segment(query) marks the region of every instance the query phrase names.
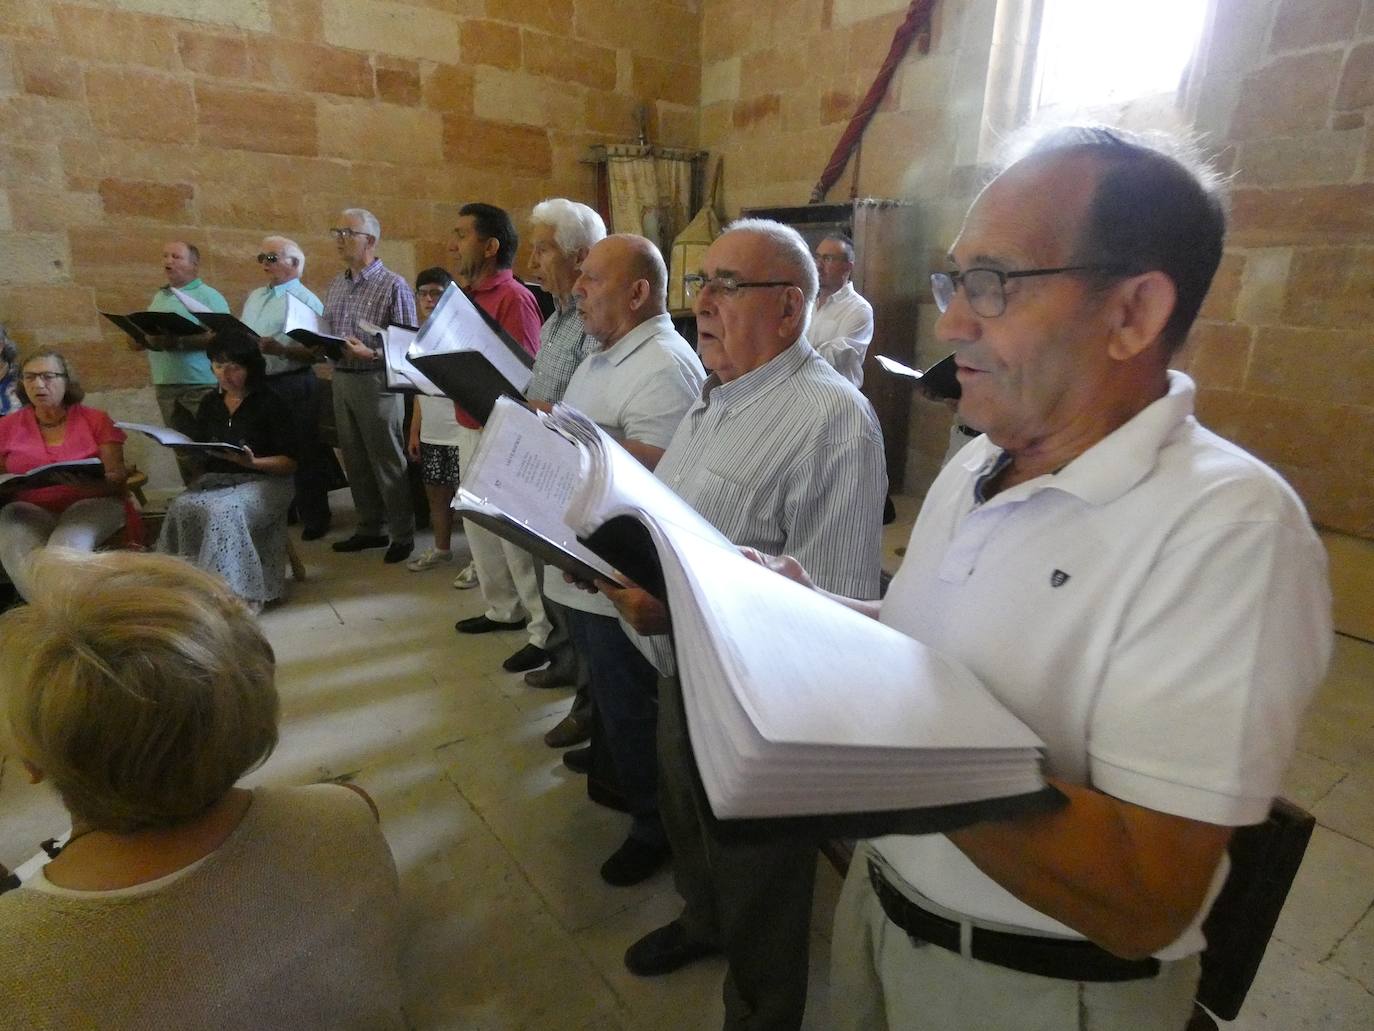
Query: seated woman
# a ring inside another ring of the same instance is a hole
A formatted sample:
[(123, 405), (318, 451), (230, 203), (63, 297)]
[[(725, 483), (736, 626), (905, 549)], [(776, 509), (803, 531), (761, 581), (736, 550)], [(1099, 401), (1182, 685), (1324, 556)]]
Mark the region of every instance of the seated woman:
[(22, 490), (0, 510), (0, 564), (21, 595), (28, 598), (31, 582), (24, 570), (26, 559), (47, 544), (90, 551), (128, 525), (133, 537), (142, 539), (136, 512), (123, 494), (127, 475), (123, 455), (124, 436), (105, 412), (80, 404), (85, 394), (64, 357), (54, 349), (41, 348), (22, 363), (18, 390), (23, 407), (0, 419), (0, 472), (21, 473), (56, 462), (99, 457), (103, 466), (103, 479), (71, 479), (61, 483)]
[(278, 739), (273, 651), (244, 605), (216, 578), (173, 558), (124, 551), (86, 555), (50, 549), (34, 561), (36, 591), (30, 605), (0, 616), (0, 752), (14, 755), (32, 782), (51, 782), (71, 816), (73, 833), (59, 855), (20, 888), (0, 896), (0, 1025), (28, 1029), (107, 1028), (249, 1029), (268, 1028), (382, 1029), (403, 1027), (398, 969), (399, 900), (396, 868), (366, 794), (333, 784), (245, 790), (235, 781), (268, 758)]
[(255, 337), (222, 333), (206, 348), (220, 389), (202, 400), (192, 435), (196, 440), (231, 443), (247, 448), (247, 454), (199, 461), (202, 470), (186, 491), (171, 501), (156, 547), (158, 551), (179, 555), (223, 577), (237, 594), (256, 608), (283, 595), (287, 550), (287, 512), (294, 493), (295, 447), (291, 432), (292, 419), (277, 396), (265, 386), (265, 364)]

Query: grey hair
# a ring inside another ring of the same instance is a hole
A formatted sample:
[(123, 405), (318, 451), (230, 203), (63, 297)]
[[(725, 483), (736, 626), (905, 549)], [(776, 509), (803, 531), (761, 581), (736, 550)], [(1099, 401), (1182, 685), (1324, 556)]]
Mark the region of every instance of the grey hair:
[(271, 244), (279, 250), (282, 256), (291, 259), (298, 274), (303, 274), (305, 266), (305, 257), (302, 250), (295, 241), (280, 235), (270, 235), (263, 238), (262, 242), (263, 246)]
[(564, 254), (570, 255), (583, 248), (589, 249), (606, 236), (606, 228), (601, 217), (595, 210), (584, 204), (563, 198), (548, 198), (536, 204), (531, 213), (531, 224), (536, 225), (546, 225), (554, 228), (554, 241)]
[(727, 225), (722, 235), (738, 232), (747, 232), (764, 237), (770, 244), (775, 257), (789, 268), (796, 285), (802, 291), (808, 316), (818, 294), (819, 284), (817, 268), (810, 248), (798, 231), (790, 226), (773, 220), (756, 218), (745, 218), (734, 221)]
[(373, 237), (374, 242), (380, 242), (381, 234), (381, 229), (379, 221), (370, 211), (360, 208), (349, 208), (342, 211), (343, 216), (355, 218), (361, 222), (363, 232)]

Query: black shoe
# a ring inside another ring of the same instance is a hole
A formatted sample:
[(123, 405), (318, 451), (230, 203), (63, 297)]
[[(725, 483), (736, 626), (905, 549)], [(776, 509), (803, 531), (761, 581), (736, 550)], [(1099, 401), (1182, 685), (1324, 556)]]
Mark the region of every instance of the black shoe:
[(657, 976), (673, 972), (690, 963), (718, 952), (716, 947), (690, 939), (679, 921), (674, 921), (647, 934), (628, 948), (624, 957), (625, 967), (636, 975), (644, 977)]
[(387, 547), (390, 542), (388, 537), (384, 535), (361, 535), (356, 533), (351, 536), (332, 545), (332, 551), (346, 553), (378, 548)]
[(620, 847), (601, 865), (600, 874), (605, 883), (615, 886), (632, 886), (649, 878), (667, 862), (671, 854), (667, 845), (654, 845), (634, 837), (627, 837)]
[(459, 620), (454, 626), (457, 632), (467, 634), (478, 634), (499, 631), (513, 631), (523, 629), (527, 624), (527, 620), (523, 619), (513, 622), (503, 622), (490, 619), (484, 615)]
[(551, 748), (567, 748), (589, 740), (590, 736), (590, 722), (570, 712), (567, 716), (544, 735), (544, 743)]
[(526, 644), (502, 663), (502, 668), (506, 671), (512, 673), (520, 673), (532, 670), (549, 662), (551, 657), (548, 651), (532, 644)]
[(538, 689), (549, 689), (575, 687), (576, 683), (575, 674), (566, 671), (553, 666), (546, 669), (537, 669), (526, 673), (523, 680), (527, 686)]
[(319, 539), (323, 537), (329, 532), (330, 524), (327, 522), (320, 524), (307, 526), (303, 528), (301, 535), (301, 541), (311, 541)]
[(384, 564), (394, 564), (404, 561), (412, 554), (414, 546), (412, 541), (401, 542), (393, 541), (389, 546), (384, 556)]
[(565, 751), (561, 759), (567, 768), (576, 773), (585, 775), (589, 773), (591, 768), (591, 750), (590, 746)]

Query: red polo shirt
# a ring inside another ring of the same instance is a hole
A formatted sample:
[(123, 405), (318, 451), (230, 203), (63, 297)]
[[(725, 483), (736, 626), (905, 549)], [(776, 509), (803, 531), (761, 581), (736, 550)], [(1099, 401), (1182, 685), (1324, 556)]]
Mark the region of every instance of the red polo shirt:
[[(504, 330), (532, 356), (536, 354), (540, 345), (541, 313), (533, 294), (515, 279), (510, 269), (502, 269), (487, 277), (468, 291), (469, 298), (502, 326)], [(482, 425), (455, 403), (455, 417), (460, 425), (473, 429), (480, 429)]]

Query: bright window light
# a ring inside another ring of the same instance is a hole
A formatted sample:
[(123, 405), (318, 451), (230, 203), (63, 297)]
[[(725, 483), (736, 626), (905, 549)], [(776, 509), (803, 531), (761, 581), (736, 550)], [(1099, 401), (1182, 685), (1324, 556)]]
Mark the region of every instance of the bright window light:
[(1197, 46), (1209, 0), (1152, 0), (1148, 4), (1132, 0), (1045, 0), (1039, 46), (1039, 88), (1036, 107), (1089, 108), (1176, 91)]

